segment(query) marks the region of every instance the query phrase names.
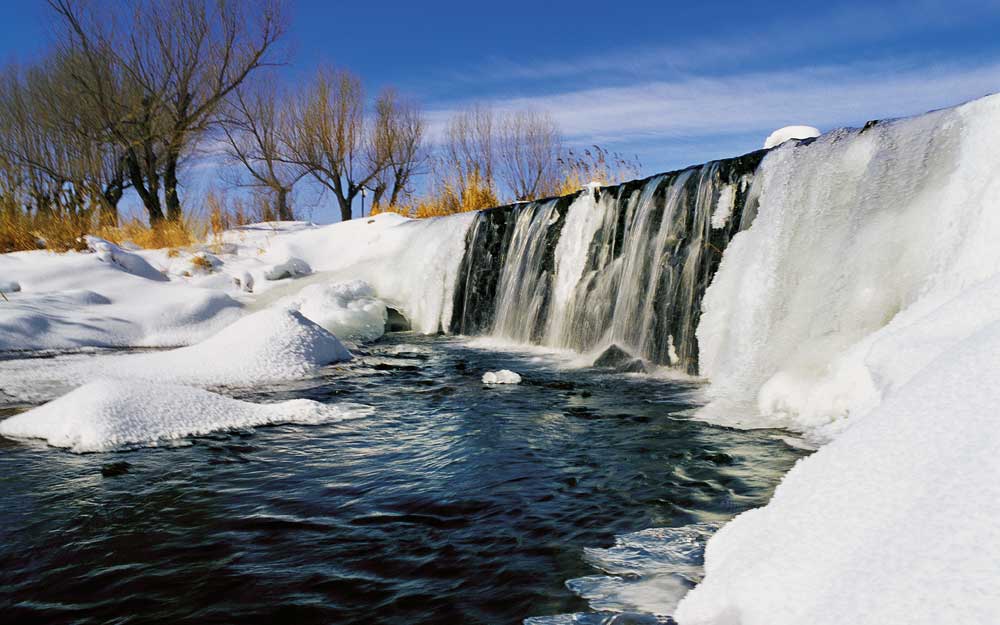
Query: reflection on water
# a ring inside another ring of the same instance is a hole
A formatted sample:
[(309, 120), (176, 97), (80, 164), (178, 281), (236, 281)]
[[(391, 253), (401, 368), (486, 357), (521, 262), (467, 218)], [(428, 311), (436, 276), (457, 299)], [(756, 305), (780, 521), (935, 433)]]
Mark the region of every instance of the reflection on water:
[[(728, 430), (671, 416), (690, 407), (684, 384), (561, 367), (540, 356), (469, 348), (457, 340), (400, 334), (365, 348), (359, 360), (286, 387), (232, 392), (239, 398), (261, 401), (305, 397), (321, 401), (366, 403), (377, 409), (370, 418), (317, 426), (280, 426), (199, 437), (178, 446), (110, 454), (77, 455), (39, 445), (0, 440), (0, 605), (10, 622), (69, 621), (79, 623), (132, 622), (463, 623), (518, 623), (527, 617), (591, 612), (587, 615), (536, 622), (657, 622), (641, 615), (613, 617), (610, 612), (629, 611), (698, 580), (699, 532), (767, 500), (774, 485), (799, 454), (769, 433)], [(525, 379), (520, 386), (487, 388), (479, 381), (484, 370), (517, 370)]]

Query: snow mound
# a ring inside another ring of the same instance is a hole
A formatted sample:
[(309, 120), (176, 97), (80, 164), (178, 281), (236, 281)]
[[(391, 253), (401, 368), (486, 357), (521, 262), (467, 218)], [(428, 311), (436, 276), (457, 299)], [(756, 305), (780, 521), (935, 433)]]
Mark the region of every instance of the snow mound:
[(151, 280), (163, 282), (169, 280), (163, 273), (155, 268), (141, 256), (133, 252), (127, 251), (116, 245), (99, 237), (89, 235), (84, 237), (89, 249), (94, 253), (98, 259), (131, 274)]
[(740, 515), (711, 539), (706, 550), (706, 580), (685, 598), (674, 616), (686, 625), (739, 623), (743, 625), (935, 624), (943, 622), (987, 625), (1000, 613), (1000, 585), (996, 580), (1000, 557), (1000, 429), (995, 425), (1000, 389), (1000, 322), (993, 322), (937, 357), (873, 411), (815, 454), (799, 462), (786, 477), (767, 506)]
[(200, 343), (164, 352), (123, 356), (117, 364), (118, 371), (107, 372), (116, 377), (153, 379), (200, 385), (242, 385), (268, 381), (300, 378), (327, 364), (350, 360), (351, 354), (336, 337), (296, 311), (281, 307), (274, 307), (246, 316)]
[(388, 315), (385, 303), (376, 299), (374, 289), (366, 282), (359, 280), (328, 284), (313, 284), (302, 289), (291, 301), (305, 317), (315, 322), (341, 339), (368, 342), (376, 340), (384, 334)]
[(265, 280), (274, 281), (290, 278), (294, 278), (309, 275), (312, 271), (310, 265), (300, 258), (290, 257), (285, 261), (273, 266), (266, 270), (265, 275)]
[(256, 404), (228, 398), (208, 391), (180, 385), (103, 379), (91, 382), (56, 400), (0, 422), (0, 435), (16, 438), (44, 439), (50, 445), (78, 452), (98, 452), (139, 445), (151, 445), (188, 436), (201, 435), (214, 431), (282, 423), (316, 424), (358, 416), (366, 410), (361, 407), (335, 407), (304, 399), (268, 404)]
[(18, 282), (11, 280), (0, 280), (0, 292), (9, 293), (18, 292), (22, 289)]
[(482, 375), (482, 383), (492, 385), (501, 384), (519, 384), (522, 380), (521, 376), (518, 373), (505, 369), (494, 372), (487, 372)]
[(798, 139), (798, 140), (819, 137), (822, 133), (816, 128), (811, 126), (797, 125), (791, 125), (776, 130), (769, 135), (765, 141), (763, 148), (768, 149), (777, 146), (789, 140)]

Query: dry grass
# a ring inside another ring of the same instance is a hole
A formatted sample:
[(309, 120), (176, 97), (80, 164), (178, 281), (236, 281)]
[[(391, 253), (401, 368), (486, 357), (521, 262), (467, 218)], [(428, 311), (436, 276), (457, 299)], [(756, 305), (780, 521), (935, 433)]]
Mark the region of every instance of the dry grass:
[(121, 221), (117, 226), (101, 225), (93, 215), (67, 215), (27, 214), (22, 211), (5, 211), (0, 214), (0, 253), (28, 250), (43, 249), (59, 252), (86, 249), (85, 235), (91, 234), (118, 244), (129, 242), (146, 249), (187, 247), (203, 239), (208, 231), (207, 225), (194, 218), (188, 218), (181, 222), (166, 222), (153, 227), (136, 218)]
[(192, 257), (191, 262), (192, 266), (200, 270), (204, 271), (209, 272), (213, 271), (214, 267), (211, 261), (206, 257), (202, 255), (196, 255)]

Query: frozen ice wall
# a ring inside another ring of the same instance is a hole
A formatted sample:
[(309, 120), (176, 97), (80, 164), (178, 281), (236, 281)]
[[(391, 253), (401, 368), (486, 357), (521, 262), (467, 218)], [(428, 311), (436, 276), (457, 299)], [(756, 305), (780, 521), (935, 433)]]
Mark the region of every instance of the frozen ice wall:
[[(1000, 269), (1000, 97), (990, 97), (958, 107), (904, 120), (869, 124), (865, 129), (836, 131), (807, 144), (788, 144), (769, 153), (758, 170), (750, 192), (760, 208), (753, 225), (733, 238), (704, 300), (704, 310), (697, 333), (700, 350), (700, 372), (711, 380), (712, 403), (703, 413), (717, 419), (788, 427), (812, 433), (823, 441), (844, 426), (843, 417), (858, 416), (878, 404), (886, 392), (905, 383), (926, 362), (985, 323), (991, 314), (979, 304), (954, 303)], [(950, 313), (939, 312), (951, 300)], [(936, 313), (933, 325), (925, 320)]]

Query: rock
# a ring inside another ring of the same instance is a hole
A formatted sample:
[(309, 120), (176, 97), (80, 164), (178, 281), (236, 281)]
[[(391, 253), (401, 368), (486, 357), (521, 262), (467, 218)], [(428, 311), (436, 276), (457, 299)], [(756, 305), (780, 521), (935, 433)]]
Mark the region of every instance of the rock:
[(128, 473), (131, 467), (130, 463), (124, 461), (120, 461), (103, 465), (101, 468), (101, 473), (103, 477), (116, 477)]
[(643, 360), (641, 359), (634, 359), (616, 368), (618, 371), (626, 373), (645, 373), (647, 369)]
[(633, 356), (618, 346), (616, 345), (611, 345), (594, 361), (593, 366), (597, 367), (618, 368), (627, 364), (634, 360)]

